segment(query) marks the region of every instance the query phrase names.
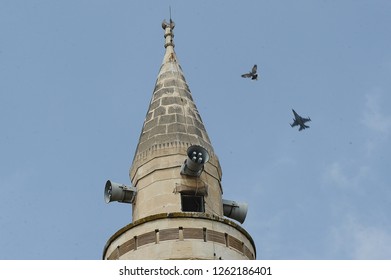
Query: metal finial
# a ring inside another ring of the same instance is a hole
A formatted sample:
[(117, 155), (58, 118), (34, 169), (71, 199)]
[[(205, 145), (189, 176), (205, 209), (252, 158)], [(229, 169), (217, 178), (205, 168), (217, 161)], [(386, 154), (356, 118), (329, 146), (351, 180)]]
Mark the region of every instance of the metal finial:
[(166, 27), (170, 27), (171, 30), (173, 30), (175, 26), (175, 22), (172, 20), (171, 11), (171, 6), (169, 6), (169, 14), (170, 18), (169, 19), (169, 23), (166, 22), (166, 20), (163, 20), (162, 24), (162, 28), (165, 29)]
[(169, 6), (169, 10), (170, 20), (169, 25), (170, 23), (170, 28), (173, 29), (174, 29), (175, 25), (174, 21), (172, 20), (171, 11), (171, 6)]
[(165, 19), (164, 19), (162, 23), (162, 27), (165, 31), (165, 36), (164, 34), (165, 39), (165, 43), (164, 47), (166, 48), (169, 46), (175, 47), (175, 45), (173, 41), (174, 33), (173, 35), (173, 30), (175, 26), (175, 24), (171, 16), (171, 6), (169, 6), (169, 9), (170, 19), (168, 24)]

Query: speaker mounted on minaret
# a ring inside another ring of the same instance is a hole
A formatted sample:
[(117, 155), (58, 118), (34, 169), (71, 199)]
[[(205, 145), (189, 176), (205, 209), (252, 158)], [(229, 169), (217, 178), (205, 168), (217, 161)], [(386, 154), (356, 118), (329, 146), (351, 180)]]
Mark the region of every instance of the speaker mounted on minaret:
[(230, 200), (227, 200), (223, 199), (223, 211), (225, 216), (233, 219), (241, 223), (243, 223), (245, 220), (247, 213), (248, 208), (248, 204), (244, 202), (238, 202)]
[(136, 195), (136, 188), (131, 186), (127, 186), (123, 184), (113, 182), (109, 180), (108, 180), (105, 185), (104, 196), (106, 204), (107, 203), (111, 202), (116, 201), (123, 203), (133, 203)]
[(201, 174), (204, 168), (204, 164), (209, 160), (209, 155), (208, 151), (204, 148), (198, 145), (193, 145), (188, 148), (187, 153), (187, 157), (181, 168), (181, 174), (184, 175), (195, 177), (199, 177)]

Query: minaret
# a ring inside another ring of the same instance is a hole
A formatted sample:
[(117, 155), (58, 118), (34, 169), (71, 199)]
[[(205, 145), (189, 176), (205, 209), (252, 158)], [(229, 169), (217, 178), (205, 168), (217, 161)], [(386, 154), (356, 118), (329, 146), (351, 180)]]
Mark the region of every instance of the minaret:
[(251, 237), (235, 220), (243, 223), (248, 205), (222, 199), (223, 192), (221, 183), (222, 173), (219, 161), (214, 151), (200, 115), (195, 104), (174, 50), (173, 33), (174, 23), (171, 19), (168, 23), (163, 21), (162, 26), (165, 32), (165, 53), (141, 133), (130, 171), (131, 187), (107, 181), (105, 191), (106, 202), (115, 201), (132, 203), (132, 218), (133, 222), (117, 231), (108, 241), (104, 249), (103, 259), (245, 259), (255, 259), (256, 255), (254, 242)]

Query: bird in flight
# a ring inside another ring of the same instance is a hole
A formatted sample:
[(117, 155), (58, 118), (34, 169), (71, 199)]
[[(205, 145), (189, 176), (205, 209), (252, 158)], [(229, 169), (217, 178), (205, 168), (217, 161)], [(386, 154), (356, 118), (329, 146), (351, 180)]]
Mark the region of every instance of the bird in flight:
[(251, 78), (252, 80), (256, 80), (258, 79), (257, 66), (256, 64), (255, 64), (252, 69), (251, 72), (247, 73), (241, 75), (241, 77), (246, 78)]

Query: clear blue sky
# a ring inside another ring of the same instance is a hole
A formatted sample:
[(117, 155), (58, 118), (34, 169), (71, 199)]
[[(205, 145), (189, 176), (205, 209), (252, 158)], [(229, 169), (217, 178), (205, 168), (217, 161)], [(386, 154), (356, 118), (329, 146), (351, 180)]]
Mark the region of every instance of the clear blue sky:
[[(249, 202), (249, 211), (243, 226), (254, 238), (259, 259), (391, 259), (391, 147), (391, 2), (387, 0), (297, 1), (76, 1), (40, 1), (2, 0), (0, 4), (0, 182), (1, 191), (0, 214), (0, 259), (100, 259), (107, 239), (120, 228), (131, 222), (131, 207), (126, 204), (104, 204), (103, 191), (106, 180), (130, 183), (128, 174), (164, 52), (162, 20), (169, 17), (169, 5), (176, 25), (175, 34), (176, 53), (223, 170), (224, 199)], [(311, 117), (310, 128), (300, 132), (288, 124), (292, 121), (292, 108), (302, 115)], [(256, 62), (261, 78), (257, 81), (240, 78)]]

